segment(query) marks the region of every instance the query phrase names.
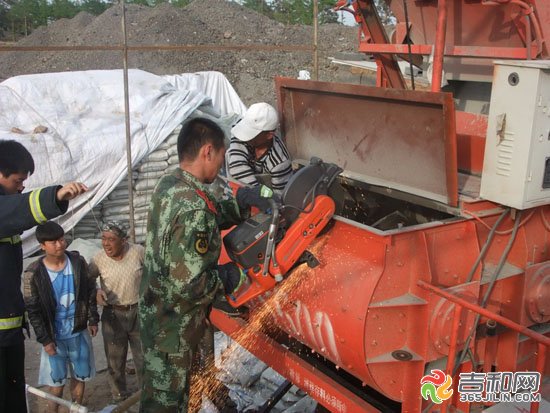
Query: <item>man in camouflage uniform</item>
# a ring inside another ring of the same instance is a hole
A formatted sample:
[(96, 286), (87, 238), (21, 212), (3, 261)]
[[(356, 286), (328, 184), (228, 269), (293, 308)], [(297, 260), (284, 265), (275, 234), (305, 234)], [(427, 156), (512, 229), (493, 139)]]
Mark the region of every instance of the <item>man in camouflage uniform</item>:
[(150, 206), (143, 274), (140, 289), (139, 312), (141, 337), (144, 353), (144, 366), (141, 402), (141, 412), (186, 412), (188, 408), (190, 371), (193, 357), (204, 331), (210, 306), (216, 294), (223, 289), (227, 293), (233, 292), (240, 284), (244, 275), (235, 264), (231, 263), (221, 266), (217, 264), (221, 248), (220, 229), (227, 228), (245, 219), (252, 204), (264, 209), (268, 201), (260, 199), (260, 187), (239, 189), (237, 198), (216, 202), (205, 187), (215, 179), (224, 161), (225, 155), (224, 136), (222, 130), (212, 121), (196, 117), (183, 127), (178, 138), (178, 151), (180, 167), (169, 175), (162, 177), (154, 190)]

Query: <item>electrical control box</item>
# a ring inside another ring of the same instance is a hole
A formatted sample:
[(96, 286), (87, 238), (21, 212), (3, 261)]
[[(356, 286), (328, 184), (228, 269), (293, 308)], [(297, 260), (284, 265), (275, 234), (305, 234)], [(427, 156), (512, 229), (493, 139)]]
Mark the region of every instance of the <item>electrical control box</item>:
[(482, 198), (517, 209), (525, 209), (550, 203), (550, 60), (536, 60), (532, 61), (496, 61), (495, 65), (487, 132), (480, 194)]

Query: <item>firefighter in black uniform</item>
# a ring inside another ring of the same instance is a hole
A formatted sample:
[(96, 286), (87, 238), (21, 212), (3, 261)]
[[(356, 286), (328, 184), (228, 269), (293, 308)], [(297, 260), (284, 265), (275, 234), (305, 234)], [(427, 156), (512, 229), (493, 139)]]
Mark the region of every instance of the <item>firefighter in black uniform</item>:
[(22, 255), (21, 232), (66, 212), (68, 208), (68, 201), (87, 190), (85, 185), (75, 182), (62, 186), (46, 187), (22, 194), (24, 180), (34, 172), (34, 162), (30, 153), (18, 142), (10, 140), (0, 140), (0, 413), (8, 412), (13, 413), (26, 412), (24, 368), (24, 338), (22, 330), (24, 323), (24, 303), (21, 291)]

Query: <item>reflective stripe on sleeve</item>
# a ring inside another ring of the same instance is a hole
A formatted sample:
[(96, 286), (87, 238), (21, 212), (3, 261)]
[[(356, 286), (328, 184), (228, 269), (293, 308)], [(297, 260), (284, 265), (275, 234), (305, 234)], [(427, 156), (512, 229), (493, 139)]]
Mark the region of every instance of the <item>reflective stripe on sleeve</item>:
[(23, 316), (16, 316), (18, 317), (6, 318), (0, 318), (0, 330), (7, 330), (12, 329), (19, 328), (22, 326)]
[(40, 195), (42, 188), (32, 191), (29, 198), (29, 202), (32, 215), (35, 220), (38, 224), (44, 224), (47, 220), (42, 211), (40, 205)]
[(0, 243), (5, 243), (16, 244), (21, 243), (21, 237), (18, 235), (17, 235), (10, 237), (0, 238)]

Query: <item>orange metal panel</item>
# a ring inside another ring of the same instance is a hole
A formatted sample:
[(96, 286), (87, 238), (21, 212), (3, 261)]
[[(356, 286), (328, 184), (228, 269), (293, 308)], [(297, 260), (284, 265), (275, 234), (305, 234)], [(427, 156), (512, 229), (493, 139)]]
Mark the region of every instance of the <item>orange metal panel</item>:
[(459, 170), (467, 171), (472, 174), (480, 175), (483, 169), (483, 164), (485, 145), (485, 140), (487, 128), (487, 116), (458, 111), (457, 110), (456, 116), (457, 151), (458, 165)]

